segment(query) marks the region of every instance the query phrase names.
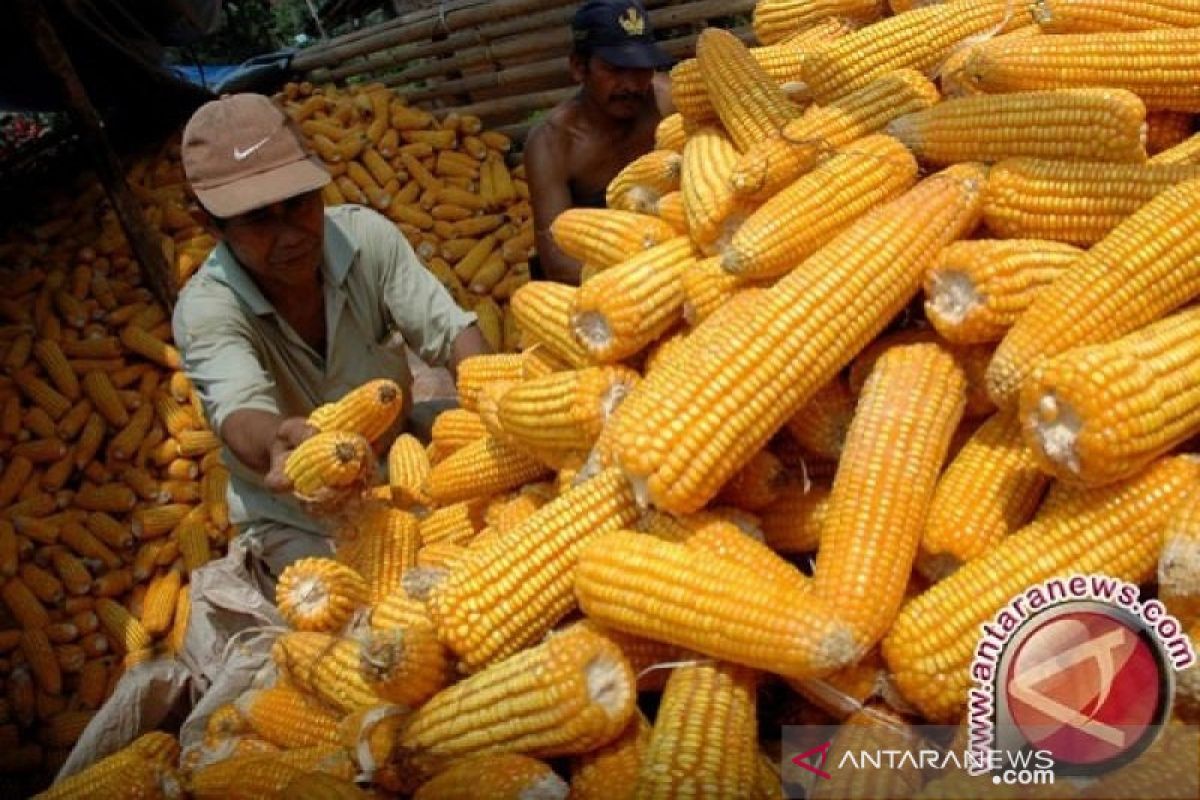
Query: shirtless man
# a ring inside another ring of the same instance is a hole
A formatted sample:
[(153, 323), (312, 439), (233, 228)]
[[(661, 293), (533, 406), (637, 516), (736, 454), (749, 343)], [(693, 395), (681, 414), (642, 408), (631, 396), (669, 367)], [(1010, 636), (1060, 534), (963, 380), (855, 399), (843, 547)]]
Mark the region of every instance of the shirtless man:
[(575, 48), (571, 58), (572, 76), (582, 87), (577, 95), (556, 107), (528, 136), (524, 158), (532, 195), (539, 265), (533, 277), (578, 285), (582, 265), (562, 252), (554, 243), (549, 228), (559, 214), (572, 207), (604, 207), (606, 186), (627, 164), (653, 149), (655, 130), (663, 116), (672, 113), (667, 76), (654, 72), (671, 64), (671, 59), (656, 45), (640, 0), (586, 0), (572, 20)]

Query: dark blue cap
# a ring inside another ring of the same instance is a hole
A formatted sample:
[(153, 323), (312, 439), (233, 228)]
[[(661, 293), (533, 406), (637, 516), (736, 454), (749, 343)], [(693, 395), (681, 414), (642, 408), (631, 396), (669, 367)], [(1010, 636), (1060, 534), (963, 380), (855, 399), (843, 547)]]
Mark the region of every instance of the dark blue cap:
[(638, 0), (586, 0), (572, 18), (572, 29), (576, 50), (586, 54), (595, 55), (618, 68), (653, 69), (665, 68), (673, 63), (673, 59), (660, 48), (654, 39), (645, 9)]

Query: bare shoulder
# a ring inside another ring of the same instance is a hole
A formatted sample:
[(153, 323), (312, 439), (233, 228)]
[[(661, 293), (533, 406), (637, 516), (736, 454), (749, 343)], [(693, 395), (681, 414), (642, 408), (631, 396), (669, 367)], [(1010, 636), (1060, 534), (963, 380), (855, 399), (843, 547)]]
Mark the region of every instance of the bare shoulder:
[(570, 132), (575, 116), (575, 108), (573, 100), (567, 100), (550, 110), (546, 116), (532, 129), (527, 138), (526, 148), (543, 154), (553, 153), (564, 154), (569, 150), (571, 136)]

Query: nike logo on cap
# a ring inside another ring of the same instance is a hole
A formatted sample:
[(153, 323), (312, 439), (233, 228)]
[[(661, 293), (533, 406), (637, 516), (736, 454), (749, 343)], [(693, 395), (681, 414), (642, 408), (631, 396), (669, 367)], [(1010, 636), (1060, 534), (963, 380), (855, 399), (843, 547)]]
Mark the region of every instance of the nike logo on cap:
[(236, 147), (234, 149), (233, 156), (236, 161), (241, 161), (247, 158), (267, 142), (271, 138), (269, 136), (262, 139), (244, 150)]

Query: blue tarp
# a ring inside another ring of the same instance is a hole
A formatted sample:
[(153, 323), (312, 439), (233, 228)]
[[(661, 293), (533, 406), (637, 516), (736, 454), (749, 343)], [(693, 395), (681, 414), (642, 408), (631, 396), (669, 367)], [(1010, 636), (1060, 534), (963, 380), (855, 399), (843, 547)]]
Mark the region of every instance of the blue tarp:
[(235, 73), (240, 69), (240, 65), (206, 65), (200, 66), (179, 65), (169, 68), (175, 73), (190, 82), (207, 89), (213, 90), (223, 82), (225, 78)]

